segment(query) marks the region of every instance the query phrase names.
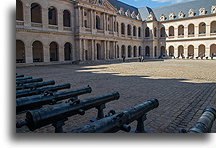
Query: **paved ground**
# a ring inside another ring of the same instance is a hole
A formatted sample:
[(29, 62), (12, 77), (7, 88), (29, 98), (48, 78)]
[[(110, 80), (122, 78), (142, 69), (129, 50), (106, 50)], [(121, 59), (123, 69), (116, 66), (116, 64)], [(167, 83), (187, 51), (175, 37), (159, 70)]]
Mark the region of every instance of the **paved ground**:
[[(121, 96), (119, 100), (108, 103), (105, 112), (113, 109), (119, 112), (141, 103), (151, 98), (157, 98), (160, 103), (159, 107), (149, 112), (145, 121), (146, 129), (150, 132), (178, 132), (178, 128), (190, 128), (198, 119), (202, 113), (203, 109), (207, 106), (215, 106), (215, 92), (216, 62), (211, 60), (166, 60), (164, 61), (147, 61), (142, 63), (138, 62), (131, 62), (121, 63), (120, 61), (110, 62), (94, 62), (77, 65), (62, 65), (22, 67), (17, 67), (17, 73), (36, 78), (41, 77), (45, 80), (55, 80), (57, 84), (67, 83), (71, 83), (72, 88), (78, 88), (90, 85), (93, 89), (92, 93), (79, 97), (82, 99), (108, 93), (118, 90)], [(87, 123), (91, 117), (96, 116), (96, 109), (92, 109), (87, 111), (85, 116), (74, 116), (69, 118), (64, 127), (67, 130), (76, 128)], [(53, 126), (46, 126), (33, 132), (53, 132)], [(27, 128), (18, 129), (17, 132), (29, 132)], [(17, 116), (17, 120), (22, 119), (24, 114)], [(215, 128), (212, 128), (212, 132), (216, 132)], [(132, 127), (137, 126), (133, 122)]]

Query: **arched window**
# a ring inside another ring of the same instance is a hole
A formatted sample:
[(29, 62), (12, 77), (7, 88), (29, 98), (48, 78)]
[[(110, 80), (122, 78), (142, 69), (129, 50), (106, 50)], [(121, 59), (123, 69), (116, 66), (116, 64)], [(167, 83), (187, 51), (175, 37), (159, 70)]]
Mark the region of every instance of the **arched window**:
[(215, 57), (216, 55), (216, 44), (212, 44), (210, 47), (210, 55), (211, 57)]
[(132, 47), (130, 46), (128, 46), (128, 57), (132, 57)]
[(174, 56), (174, 48), (175, 47), (171, 46), (169, 48), (169, 56), (172, 57)]
[(157, 46), (155, 46), (154, 49), (154, 56), (157, 57)]
[(150, 55), (150, 50), (149, 46), (146, 46), (145, 49), (145, 56), (149, 57)]
[(148, 31), (150, 31), (148, 26), (145, 30), (145, 37), (150, 37), (150, 32)]
[(213, 21), (212, 23), (211, 21), (210, 28), (211, 26), (210, 33), (216, 33), (216, 21)]
[(58, 53), (59, 48), (57, 43), (55, 42), (51, 42), (50, 45), (50, 61), (58, 61), (59, 55), (58, 56), (59, 51)]
[(180, 36), (184, 36), (184, 26), (182, 25), (181, 24), (178, 28), (178, 35)]
[(165, 27), (162, 27), (160, 31), (161, 35), (161, 37), (165, 37), (165, 33), (166, 35), (165, 31)]
[(141, 37), (141, 27), (139, 27), (138, 30), (138, 37)]
[(119, 32), (119, 23), (117, 21), (117, 27), (116, 25), (117, 28), (117, 32)]
[(57, 17), (57, 9), (54, 7), (52, 6), (48, 8), (48, 16), (49, 24), (52, 25), (57, 25), (58, 24), (57, 21), (58, 20)]
[(100, 18), (99, 16), (96, 16), (96, 29), (101, 29)]
[(131, 35), (131, 25), (128, 25), (127, 27), (127, 31), (128, 35)]
[(133, 54), (135, 54), (132, 56), (137, 57), (137, 48), (138, 47), (134, 46)]
[(23, 4), (20, 0), (16, 0), (16, 20), (23, 21)]
[(25, 47), (24, 42), (20, 40), (16, 40), (16, 63), (25, 63)]
[(125, 33), (125, 24), (123, 23), (121, 23), (121, 34), (124, 35)]
[(97, 60), (101, 60), (102, 58), (102, 52), (101, 54), (102, 50), (101, 52), (101, 46), (98, 42), (96, 46), (97, 48)]
[(164, 46), (161, 46), (161, 50), (160, 55), (162, 56), (166, 56), (166, 50)]
[(188, 48), (188, 57), (194, 57), (194, 46), (193, 45), (189, 45)]
[(188, 35), (194, 35), (194, 24), (189, 24), (188, 27)]
[(184, 57), (184, 48), (181, 44), (178, 48), (178, 57)]
[(205, 46), (203, 45), (199, 45), (198, 50), (198, 56), (202, 58), (203, 57), (205, 57)]
[(172, 37), (174, 36), (174, 28), (175, 27), (171, 26), (169, 28), (169, 36)]
[(71, 43), (67, 42), (66, 44), (65, 42), (64, 49), (64, 57), (65, 61), (71, 61), (72, 59), (72, 47)]
[(199, 34), (205, 34), (206, 32), (206, 24), (203, 22), (199, 24)]
[(33, 55), (33, 62), (43, 62), (43, 44), (39, 41), (34, 41), (32, 45)]
[(137, 55), (141, 56), (142, 55), (142, 51), (140, 50), (142, 50), (140, 45), (139, 47), (139, 54)]
[(120, 54), (119, 47), (117, 44), (117, 58), (120, 58)]
[(36, 3), (32, 3), (31, 6), (31, 22), (36, 23), (42, 23), (42, 13), (41, 6), (40, 5)]
[(154, 31), (154, 37), (157, 37), (157, 28), (155, 26)]
[(133, 36), (136, 36), (136, 31), (137, 33), (136, 27), (135, 25), (133, 28)]
[(123, 56), (126, 57), (126, 49), (125, 45), (122, 45), (121, 52), (123, 58)]
[(64, 10), (63, 13), (63, 26), (67, 27), (71, 27), (71, 16), (69, 11), (68, 10)]

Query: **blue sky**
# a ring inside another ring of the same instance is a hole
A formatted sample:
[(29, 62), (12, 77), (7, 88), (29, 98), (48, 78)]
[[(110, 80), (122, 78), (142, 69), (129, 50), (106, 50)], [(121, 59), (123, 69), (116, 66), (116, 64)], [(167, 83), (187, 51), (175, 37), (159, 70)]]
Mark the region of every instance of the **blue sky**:
[(118, 0), (120, 1), (130, 5), (134, 6), (138, 8), (142, 7), (147, 6), (151, 8), (159, 7), (168, 5), (178, 3), (190, 1), (193, 1), (191, 0)]

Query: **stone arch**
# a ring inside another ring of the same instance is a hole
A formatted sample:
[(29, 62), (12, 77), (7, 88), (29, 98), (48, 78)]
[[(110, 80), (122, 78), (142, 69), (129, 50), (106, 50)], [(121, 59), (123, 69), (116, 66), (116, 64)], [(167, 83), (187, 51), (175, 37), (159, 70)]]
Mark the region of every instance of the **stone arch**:
[(58, 23), (58, 18), (57, 13), (58, 15), (57, 10), (54, 6), (52, 6), (48, 8), (48, 20), (50, 25), (57, 25)]
[(206, 24), (203, 22), (202, 21), (199, 25), (199, 34), (206, 34)]
[(169, 36), (174, 36), (174, 28), (175, 27), (171, 26), (169, 28)]
[(42, 23), (42, 11), (41, 6), (37, 3), (32, 3), (31, 6), (31, 22), (38, 23)]
[(100, 18), (97, 14), (96, 19), (96, 29), (101, 29), (101, 23)]
[(96, 58), (97, 56), (97, 60), (101, 60), (102, 59), (102, 55), (101, 46), (98, 42), (96, 45), (97, 54)]
[(132, 57), (132, 48), (129, 44), (128, 49), (128, 57)]
[(51, 42), (50, 45), (50, 61), (58, 61), (59, 59), (59, 48), (58, 43), (54, 42)]
[(211, 58), (212, 56), (215, 57), (216, 55), (216, 44), (212, 44), (210, 47), (210, 54)]
[(194, 57), (194, 46), (193, 45), (189, 45), (188, 48), (188, 57)]
[(16, 20), (23, 21), (23, 4), (21, 0), (16, 0)]
[(210, 33), (216, 33), (216, 21), (212, 21), (214, 22), (211, 22), (210, 26), (211, 28), (210, 29)]
[(161, 46), (160, 56), (161, 55), (162, 56), (166, 56), (166, 50), (164, 46)]
[(139, 50), (138, 55), (141, 56), (142, 55), (142, 51), (141, 46), (139, 46)]
[(64, 60), (67, 61), (71, 61), (72, 59), (72, 44), (68, 42), (67, 41), (64, 45)]
[(16, 63), (25, 63), (25, 46), (24, 42), (20, 40), (16, 40)]
[(179, 36), (183, 36), (184, 34), (184, 27), (185, 26), (182, 25), (178, 26), (178, 34)]
[(64, 10), (63, 13), (63, 26), (66, 27), (71, 27), (71, 15), (70, 11), (66, 10)]
[(137, 36), (137, 30), (136, 26), (133, 26), (133, 36)]
[(145, 37), (150, 37), (150, 32), (149, 27), (146, 27), (145, 32)]
[(151, 47), (147, 46), (145, 48), (145, 56), (149, 57), (150, 55), (150, 48)]
[(137, 48), (138, 47), (134, 46), (133, 53), (133, 57), (137, 57)]
[(121, 50), (122, 57), (125, 56), (126, 58), (126, 49), (125, 45), (122, 45)]
[(125, 32), (125, 24), (123, 23), (121, 23), (121, 34), (123, 34), (124, 36)]
[(198, 51), (198, 56), (201, 57), (205, 57), (205, 45), (201, 44), (200, 46), (199, 44)]
[(169, 48), (169, 56), (172, 57), (174, 56), (174, 48), (175, 47), (171, 46)]
[(165, 27), (162, 27), (160, 30), (160, 35), (161, 37), (165, 37), (166, 35), (165, 31)]
[(131, 35), (131, 25), (129, 23), (127, 26), (127, 31), (128, 35)]
[(43, 62), (44, 59), (42, 58), (44, 57), (43, 54), (43, 44), (39, 41), (34, 41), (32, 44), (32, 48), (33, 58), (33, 62)]
[(184, 57), (184, 48), (181, 44), (179, 47), (178, 45), (178, 57)]
[(189, 24), (188, 27), (188, 35), (194, 35), (194, 24)]

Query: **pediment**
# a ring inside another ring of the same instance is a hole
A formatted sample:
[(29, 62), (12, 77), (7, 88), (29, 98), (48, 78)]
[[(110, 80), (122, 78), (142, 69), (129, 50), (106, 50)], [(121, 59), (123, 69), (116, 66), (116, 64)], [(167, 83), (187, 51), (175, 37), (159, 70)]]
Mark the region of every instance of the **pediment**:
[(89, 2), (91, 4), (104, 8), (117, 12), (117, 9), (111, 4), (106, 0), (83, 0), (81, 1)]

